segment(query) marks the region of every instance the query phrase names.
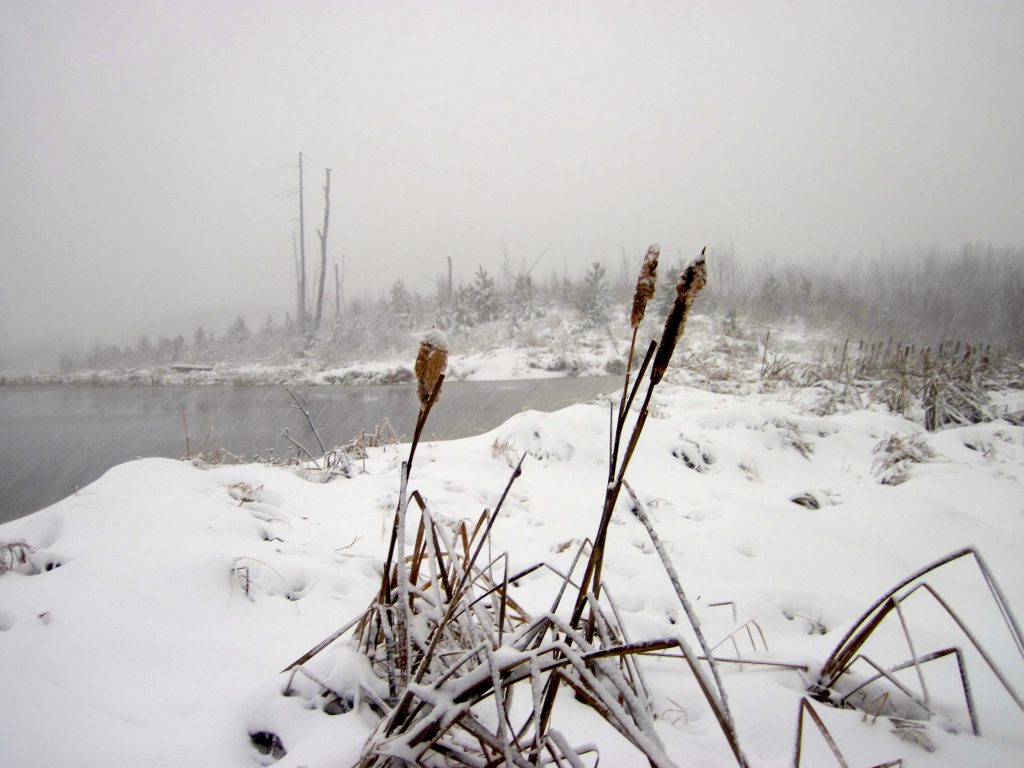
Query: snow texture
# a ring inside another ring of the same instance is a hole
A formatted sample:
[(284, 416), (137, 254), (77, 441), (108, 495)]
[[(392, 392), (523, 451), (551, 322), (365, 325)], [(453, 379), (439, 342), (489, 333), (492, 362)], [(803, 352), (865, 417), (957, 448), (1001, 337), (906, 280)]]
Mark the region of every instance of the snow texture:
[[(362, 473), (327, 484), (310, 483), (288, 469), (258, 465), (204, 467), (150, 458), (119, 465), (76, 495), (0, 528), (0, 635), (0, 764), (14, 766), (208, 765), (351, 766), (378, 720), (369, 703), (386, 693), (362, 657), (339, 640), (296, 673), (278, 671), (359, 614), (377, 591), (407, 446), (371, 448)], [(1024, 606), (1024, 428), (1000, 421), (925, 433), (917, 424), (874, 406), (822, 414), (797, 393), (697, 389), (672, 372), (658, 391), (628, 476), (709, 642), (719, 656), (789, 662), (800, 669), (722, 664), (722, 681), (744, 751), (752, 766), (790, 766), (799, 704), (821, 665), (860, 614), (900, 579), (939, 557), (971, 544), (981, 550), (1014, 609)], [(482, 437), (420, 444), (410, 483), (428, 499), (434, 518), (450, 526), (493, 506), (507, 479), (509, 457), (530, 453), (491, 534), (495, 552), (508, 549), (510, 573), (543, 560), (564, 573), (583, 538), (594, 534), (604, 494), (610, 396), (549, 414), (524, 412)], [(907, 766), (1009, 766), (1024, 763), (1024, 716), (950, 619), (925, 598), (913, 597), (902, 608), (919, 655), (956, 645), (964, 652), (981, 734), (973, 737), (954, 664), (925, 666), (929, 691), (940, 715), (909, 730), (897, 721), (813, 704), (851, 766), (868, 766), (903, 757)], [(675, 636), (698, 646), (652, 541), (624, 497), (609, 530), (604, 578), (632, 640)], [(735, 762), (686, 663), (678, 658), (643, 658), (656, 718), (650, 738), (678, 765), (727, 766)], [(927, 579), (962, 616), (1018, 691), (1024, 690), (1024, 665), (978, 571), (959, 561)], [(552, 724), (565, 744), (595, 744), (603, 765), (637, 765), (633, 747), (567, 694), (557, 702)], [(510, 594), (536, 617), (548, 609), (559, 578), (543, 569), (521, 578)], [(894, 665), (910, 657), (898, 622), (880, 626), (862, 651), (880, 664)], [(900, 484), (880, 483), (878, 450), (896, 436), (926, 448), (903, 462)], [(822, 739), (808, 720), (804, 729), (804, 766), (834, 764)], [(899, 678), (916, 691), (917, 673), (909, 668)], [(871, 668), (857, 665), (850, 674), (865, 677)]]

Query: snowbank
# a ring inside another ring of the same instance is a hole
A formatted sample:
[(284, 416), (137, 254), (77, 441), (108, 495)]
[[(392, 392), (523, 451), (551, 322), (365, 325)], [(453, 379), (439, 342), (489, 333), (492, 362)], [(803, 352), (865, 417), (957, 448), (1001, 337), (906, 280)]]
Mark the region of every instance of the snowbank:
[[(284, 696), (288, 679), (278, 671), (362, 611), (377, 589), (406, 446), (371, 449), (353, 478), (313, 484), (287, 469), (255, 465), (202, 467), (152, 458), (117, 466), (87, 488), (48, 509), (0, 527), (7, 570), (0, 578), (0, 764), (23, 766), (198, 765), (245, 766), (274, 760), (268, 733), (284, 748), (278, 766), (351, 765), (377, 718), (367, 709), (334, 714), (318, 694)], [(902, 417), (871, 408), (818, 415), (789, 394), (712, 392), (682, 385), (677, 382), (660, 390), (627, 478), (655, 523), (713, 645), (752, 619), (766, 641), (742, 631), (719, 649), (725, 656), (786, 661), (808, 671), (723, 664), (724, 679), (745, 751), (753, 766), (790, 766), (799, 703), (816, 670), (871, 601), (922, 565), (969, 544), (980, 549), (1015, 608), (1024, 605), (1020, 563), (1024, 543), (1024, 428), (999, 421), (929, 433)], [(606, 481), (608, 401), (602, 400), (547, 414), (526, 411), (480, 438), (421, 444), (412, 481), (442, 519), (454, 524), (493, 506), (516, 459), (529, 455), (492, 534), (495, 547), (509, 550), (511, 571), (542, 560), (566, 571), (576, 546), (596, 528)], [(889, 719), (815, 705), (851, 765), (872, 765), (900, 757), (913, 766), (1015, 765), (1024, 761), (1023, 714), (949, 619), (923, 599), (905, 608), (918, 654), (954, 645), (963, 647), (982, 736), (972, 736), (955, 667), (936, 664), (927, 679), (941, 716), (908, 734)], [(610, 530), (604, 576), (633, 640), (678, 633), (684, 620), (648, 538), (623, 499)], [(660, 738), (676, 764), (709, 766), (735, 764), (683, 661), (646, 659)], [(977, 572), (961, 561), (928, 578), (986, 645), (1017, 690), (1024, 690), (1024, 667)], [(620, 737), (578, 711), (566, 695), (559, 726), (571, 743), (597, 742), (603, 765), (635, 765), (636, 755)], [(329, 686), (343, 686), (366, 663), (338, 642), (319, 659), (315, 670)], [(531, 612), (545, 612), (558, 580), (536, 571), (513, 587), (516, 601)], [(884, 626), (864, 650), (880, 663), (894, 664), (910, 656), (898, 626)], [(877, 448), (893, 435), (928, 447), (923, 464)], [(807, 730), (803, 765), (833, 764), (819, 736)], [(454, 362), (484, 376), (486, 358)], [(901, 461), (900, 483), (882, 484)], [(913, 669), (899, 679), (917, 685)]]

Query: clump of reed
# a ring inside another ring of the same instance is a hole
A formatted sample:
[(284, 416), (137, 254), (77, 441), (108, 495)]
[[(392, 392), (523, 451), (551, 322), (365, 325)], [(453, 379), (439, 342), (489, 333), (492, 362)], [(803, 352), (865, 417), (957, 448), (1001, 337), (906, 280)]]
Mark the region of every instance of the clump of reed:
[[(840, 767), (848, 765), (839, 744), (816, 710), (815, 704), (863, 712), (862, 722), (876, 723), (879, 717), (887, 718), (894, 736), (934, 752), (935, 748), (925, 724), (936, 721), (944, 729), (955, 733), (967, 728), (976, 736), (982, 733), (967, 662), (979, 660), (1020, 711), (1024, 712), (1024, 698), (994, 654), (979, 638), (977, 633), (929, 579), (959, 563), (973, 564), (981, 580), (980, 588), (991, 596), (994, 606), (1005, 627), (1020, 663), (1024, 661), (1024, 634), (988, 564), (974, 547), (966, 547), (939, 559), (907, 576), (875, 601), (849, 628), (810, 681), (807, 695), (801, 699), (797, 719), (793, 765), (800, 768), (805, 748), (805, 718), (810, 720)], [(926, 645), (938, 636), (915, 640), (908, 617), (908, 608), (923, 601), (935, 604), (950, 620), (967, 644), (943, 646), (945, 639), (940, 637), (936, 647)], [(871, 649), (871, 637), (887, 624), (897, 624), (911, 653), (910, 660), (886, 661)], [(954, 714), (956, 704), (936, 697), (927, 683), (924, 668), (946, 659), (945, 664), (935, 666), (958, 682), (962, 699), (962, 723)], [(902, 757), (873, 766), (877, 768), (896, 768), (904, 764)], [(955, 663), (955, 670), (950, 670), (949, 659)], [(959, 573), (960, 583), (968, 574)], [(1012, 677), (1020, 677), (1019, 668)]]
[[(675, 765), (655, 730), (656, 715), (640, 660), (653, 656), (678, 658), (688, 666), (739, 766), (748, 766), (718, 669), (724, 663), (767, 665), (811, 673), (805, 665), (741, 657), (734, 638), (745, 629), (756, 652), (751, 625), (760, 633), (762, 648), (768, 649), (760, 627), (750, 621), (730, 633), (737, 658), (722, 657), (707, 643), (679, 576), (643, 504), (625, 476), (646, 421), (654, 388), (661, 382), (691, 305), (707, 279), (702, 257), (684, 270), (659, 344), (652, 340), (631, 384), (629, 374), (620, 404), (610, 404), (609, 469), (605, 498), (594, 536), (581, 542), (565, 574), (542, 561), (512, 572), (508, 553), (491, 554), (491, 534), (506, 500), (523, 469), (526, 453), (519, 456), (493, 509), (484, 509), (474, 522), (444, 523), (419, 491), (410, 489), (410, 474), (423, 426), (444, 382), (440, 345), (425, 341), (416, 367), (420, 413), (408, 456), (401, 469), (399, 496), (379, 589), (367, 609), (288, 666), (287, 694), (312, 684), (330, 715), (365, 705), (380, 718), (361, 754), (360, 767), (508, 765), (526, 767), (544, 764), (579, 766), (595, 746), (573, 744), (558, 727), (556, 700), (563, 689), (597, 713), (653, 766)], [(811, 701), (897, 718), (938, 713), (926, 690), (917, 694), (895, 675), (950, 656), (957, 660), (972, 730), (979, 728), (960, 648), (950, 647), (918, 654), (900, 606), (915, 594), (930, 594), (955, 621), (1020, 708), (1024, 702), (968, 626), (924, 578), (938, 568), (972, 555), (1023, 658), (1024, 639), (996, 581), (976, 550), (965, 549), (915, 573), (881, 598), (856, 622), (815, 676), (800, 707), (793, 763), (800, 766), (805, 716), (815, 724), (841, 766), (846, 761)], [(631, 496), (631, 512), (645, 529), (700, 648), (693, 648), (683, 636), (630, 639), (602, 572), (609, 525), (622, 489)], [(376, 679), (353, 682), (347, 690), (332, 690), (315, 664), (320, 653), (351, 631), (348, 646), (367, 659)], [(913, 660), (886, 667), (863, 653), (871, 634), (891, 615), (899, 617)], [(516, 581), (542, 569), (556, 573), (558, 585), (549, 607), (534, 617), (509, 594)], [(641, 318), (650, 294), (638, 283), (633, 309)], [(905, 738), (927, 739), (909, 720), (893, 719), (894, 727), (910, 728)], [(870, 665), (876, 673), (865, 682), (851, 673), (855, 663)], [(634, 412), (638, 391), (646, 380), (646, 393)], [(646, 258), (644, 270), (652, 277), (655, 269)], [(412, 550), (405, 545), (415, 524)], [(876, 687), (891, 686), (872, 699)]]
[[(974, 547), (966, 547), (939, 559), (911, 574), (881, 596), (852, 624), (820, 669), (810, 688), (810, 695), (818, 701), (839, 708), (858, 709), (876, 718), (880, 715), (909, 720), (938, 720), (951, 730), (958, 730), (930, 695), (922, 669), (928, 664), (947, 658), (955, 659), (963, 700), (963, 708), (972, 733), (979, 735), (981, 730), (966, 664), (967, 650), (958, 646), (942, 647), (932, 650), (914, 639), (905, 612), (908, 602), (924, 600), (935, 604), (949, 617), (973, 651), (1018, 708), (1024, 713), (1024, 698), (978, 635), (928, 578), (958, 562), (972, 563), (980, 576), (984, 591), (990, 595), (1008, 633), (1020, 662), (1024, 662), (1024, 635), (995, 576), (979, 552)], [(913, 658), (894, 664), (884, 663), (868, 654), (868, 643), (880, 626), (894, 621), (900, 628)], [(917, 686), (897, 676), (902, 670), (915, 671)], [(800, 732), (798, 728), (796, 751), (798, 766), (800, 751)], [(860, 669), (866, 669), (867, 675), (858, 674)]]
[(882, 485), (898, 485), (909, 479), (912, 466), (928, 462), (936, 455), (922, 435), (915, 433), (907, 435), (889, 435), (874, 446), (873, 452), (877, 457), (873, 464), (872, 471)]
[(822, 349), (819, 359), (809, 364), (799, 364), (776, 352), (769, 352), (772, 336), (769, 331), (764, 338), (759, 380), (766, 390), (782, 385), (822, 387), (831, 393), (822, 410), (829, 414), (844, 404), (859, 407), (877, 403), (907, 418), (918, 419), (929, 432), (944, 428), (1005, 418), (1015, 424), (1022, 420), (1022, 414), (1001, 411), (993, 406), (989, 393), (994, 388), (1020, 388), (1024, 383), (1024, 367), (1007, 349), (998, 349), (989, 344), (976, 344), (959, 341), (944, 341), (935, 346), (918, 346), (890, 338), (886, 342), (845, 341)]
[[(428, 765), (536, 765), (542, 762), (576, 765), (592, 747), (572, 745), (556, 726), (553, 709), (560, 689), (567, 688), (635, 746), (653, 766), (673, 765), (654, 727), (655, 716), (638, 657), (674, 649), (693, 672), (740, 766), (746, 765), (712, 650), (706, 643), (679, 578), (642, 504), (634, 502), (633, 512), (646, 528), (701, 647), (699, 654), (680, 636), (631, 641), (601, 575), (609, 524), (621, 490), (629, 487), (624, 478), (647, 419), (653, 390), (662, 379), (693, 302), (707, 278), (702, 256), (682, 273), (660, 346), (652, 340), (632, 383), (628, 372), (617, 418), (612, 404), (608, 486), (595, 537), (582, 542), (567, 573), (558, 573), (559, 587), (548, 610), (534, 618), (509, 595), (509, 587), (531, 572), (552, 567), (542, 562), (510, 574), (508, 554), (490, 556), (490, 536), (510, 489), (523, 470), (526, 453), (519, 457), (494, 509), (485, 509), (472, 527), (463, 522), (453, 530), (439, 521), (424, 496), (410, 488), (410, 474), (423, 426), (441, 390), (445, 350), (432, 339), (424, 339), (416, 365), (420, 412), (407, 459), (402, 466), (398, 501), (380, 587), (368, 609), (287, 667), (290, 688), (299, 673), (316, 680), (306, 665), (336, 640), (354, 629), (350, 645), (366, 656), (387, 689), (381, 697), (369, 685), (359, 685), (359, 697), (382, 718), (365, 746), (360, 765), (368, 767), (414, 763)], [(641, 267), (631, 321), (635, 333), (653, 292), (659, 248), (651, 246)], [(516, 688), (525, 688), (532, 705), (515, 717), (510, 703)], [(405, 550), (413, 509), (419, 514), (411, 553)], [(629, 432), (626, 428), (643, 381), (648, 385)], [(561, 604), (572, 604), (568, 618), (559, 615)], [(657, 375), (650, 366), (659, 351)]]
[[(347, 452), (337, 448), (328, 451), (313, 418), (309, 402), (304, 396), (290, 389), (285, 389), (293, 401), (290, 407), (300, 412), (303, 416), (308, 428), (320, 449), (318, 455), (311, 451), (290, 434), (289, 429), (284, 429), (281, 434), (296, 450), (296, 462), (302, 468), (304, 477), (326, 483), (337, 477), (351, 477), (352, 467)], [(302, 455), (307, 457), (304, 461)]]

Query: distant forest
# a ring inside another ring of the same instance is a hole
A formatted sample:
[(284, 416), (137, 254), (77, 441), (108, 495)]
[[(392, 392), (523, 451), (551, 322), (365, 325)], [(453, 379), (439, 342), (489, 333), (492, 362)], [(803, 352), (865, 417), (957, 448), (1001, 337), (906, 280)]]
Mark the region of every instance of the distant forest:
[[(220, 361), (269, 360), (280, 362), (301, 358), (341, 361), (372, 358), (408, 347), (413, 333), (436, 327), (456, 336), (483, 334), (493, 343), (529, 344), (531, 324), (553, 313), (587, 328), (608, 327), (626, 313), (643, 254), (624, 255), (616, 263), (594, 262), (580, 275), (538, 274), (544, 271), (540, 261), (533, 269), (504, 267), (493, 273), (479, 265), (470, 281), (456, 283), (445, 274), (424, 285), (395, 280), (384, 294), (347, 301), (337, 295), (318, 332), (289, 314), (276, 319), (269, 313), (262, 324), (253, 328), (240, 316), (224, 330), (199, 327), (173, 338), (141, 336), (133, 346), (98, 343), (85, 355), (62, 355), (59, 366), (62, 372), (181, 364), (210, 364)], [(832, 333), (834, 337), (878, 341), (891, 337), (908, 343), (929, 344), (950, 340), (987, 344), (1024, 354), (1024, 251), (977, 244), (950, 251), (932, 250), (855, 260), (838, 257), (803, 263), (771, 258), (754, 263), (737, 257), (730, 248), (708, 248), (709, 284), (693, 311), (720, 318), (725, 332), (736, 334), (794, 322)], [(691, 256), (662, 252), (654, 308), (661, 313), (674, 296), (674, 285)]]

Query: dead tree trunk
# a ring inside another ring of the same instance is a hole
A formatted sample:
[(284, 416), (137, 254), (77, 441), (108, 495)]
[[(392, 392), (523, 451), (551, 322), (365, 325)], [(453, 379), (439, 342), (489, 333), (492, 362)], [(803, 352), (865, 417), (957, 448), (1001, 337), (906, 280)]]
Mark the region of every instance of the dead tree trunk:
[(295, 271), (296, 285), (296, 308), (298, 320), (301, 328), (301, 314), (304, 308), (302, 279), (299, 252), (297, 233), (293, 230), (293, 259)]
[(335, 316), (336, 321), (341, 317), (341, 294), (339, 272), (338, 264), (336, 262), (334, 266), (335, 278), (335, 295), (336, 299)]
[(299, 156), (299, 202), (300, 206), (299, 229), (300, 253), (300, 269), (298, 307), (298, 320), (300, 327), (304, 332), (307, 326), (307, 317), (306, 298), (307, 292), (306, 265), (304, 245), (304, 201), (303, 178), (303, 155), (300, 151)]
[(326, 173), (326, 180), (324, 188), (325, 200), (324, 219), (323, 230), (318, 232), (321, 248), (321, 256), (315, 316), (313, 326), (314, 331), (318, 330), (321, 322), (327, 263), (327, 241), (330, 206), (330, 179), (331, 169), (327, 168)]

